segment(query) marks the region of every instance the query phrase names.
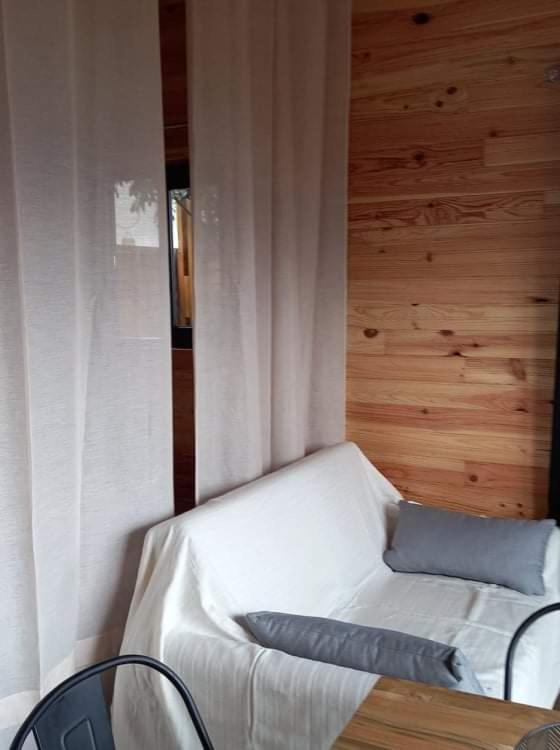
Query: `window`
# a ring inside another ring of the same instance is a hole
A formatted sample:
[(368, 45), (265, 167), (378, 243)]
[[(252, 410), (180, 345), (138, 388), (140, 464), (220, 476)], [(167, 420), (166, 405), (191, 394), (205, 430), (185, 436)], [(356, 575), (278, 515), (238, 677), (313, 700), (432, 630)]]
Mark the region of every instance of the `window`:
[(172, 323), (172, 344), (174, 348), (192, 348), (193, 296), (193, 242), (191, 197), (188, 162), (174, 162), (167, 165), (167, 186), (169, 229), (170, 277)]

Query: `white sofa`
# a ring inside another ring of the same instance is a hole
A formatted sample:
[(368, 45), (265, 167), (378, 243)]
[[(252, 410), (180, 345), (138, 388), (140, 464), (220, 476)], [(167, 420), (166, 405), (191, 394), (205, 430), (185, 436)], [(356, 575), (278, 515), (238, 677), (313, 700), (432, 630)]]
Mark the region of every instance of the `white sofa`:
[[(554, 530), (547, 553), (545, 597), (530, 597), (498, 586), (436, 576), (393, 573), (382, 560), (401, 495), (370, 463), (353, 443), (346, 443), (324, 450), (157, 527), (148, 532), (122, 649), (123, 653), (145, 653), (161, 659), (181, 674), (191, 688), (217, 750), (321, 750), (329, 747), (379, 677), (349, 669), (303, 660), (255, 644), (241, 620), (247, 612), (266, 610), (327, 617), (408, 632), (460, 647), (471, 663), (487, 695), (501, 698), (506, 647), (516, 626), (534, 610), (560, 597), (560, 531)], [(198, 746), (183, 709), (172, 695), (173, 689), (149, 681), (138, 671), (128, 667), (117, 678), (113, 714), (118, 749), (139, 748), (168, 750)], [(560, 685), (560, 620), (555, 614), (530, 630), (517, 649), (513, 700), (551, 707)]]

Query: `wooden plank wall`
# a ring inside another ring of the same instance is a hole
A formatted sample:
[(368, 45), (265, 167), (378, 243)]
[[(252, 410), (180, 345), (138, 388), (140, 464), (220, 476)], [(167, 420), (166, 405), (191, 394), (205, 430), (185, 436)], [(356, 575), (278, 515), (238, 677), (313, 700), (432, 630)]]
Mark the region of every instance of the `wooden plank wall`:
[(172, 365), (173, 383), (174, 475), (175, 509), (177, 514), (184, 512), (194, 507), (195, 447), (194, 420), (194, 394), (192, 350), (184, 349), (173, 349), (172, 354)]
[[(163, 108), (165, 133), (166, 162), (188, 159), (187, 96), (186, 16), (184, 0), (160, 0), (160, 34)], [(174, 349), (172, 353), (174, 454), (175, 513), (182, 513), (194, 506), (195, 440), (194, 435), (194, 383), (192, 350)]]
[(560, 65), (560, 0), (369, 0), (354, 0), (349, 196), (348, 433), (407, 497), (438, 505), (503, 516), (540, 517), (546, 515), (560, 256), (560, 83), (546, 82), (553, 65)]
[(171, 161), (188, 159), (189, 138), (187, 120), (187, 58), (186, 35), (186, 0), (159, 0), (160, 36), (162, 74), (162, 89), (166, 160)]

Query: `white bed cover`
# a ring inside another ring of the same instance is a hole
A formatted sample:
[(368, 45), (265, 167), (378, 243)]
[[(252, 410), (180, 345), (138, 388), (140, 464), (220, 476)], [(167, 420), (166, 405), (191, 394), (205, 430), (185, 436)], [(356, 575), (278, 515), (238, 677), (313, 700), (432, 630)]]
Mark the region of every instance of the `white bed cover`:
[[(174, 668), (189, 684), (217, 750), (327, 750), (376, 681), (377, 676), (294, 657), (256, 645), (244, 627), (241, 618), (249, 611), (271, 610), (328, 617), (396, 629), (460, 646), (468, 657), (488, 695), (501, 696), (505, 650), (514, 628), (532, 611), (558, 598), (560, 559), (559, 531), (555, 531), (547, 554), (546, 597), (529, 597), (498, 587), (441, 577), (391, 573), (381, 559), (400, 495), (352, 443), (344, 443), (318, 453), (152, 529), (147, 536), (121, 652), (153, 655)], [(117, 750), (175, 750), (200, 747), (189, 722), (171, 687), (147, 678), (145, 671), (129, 667), (119, 670), (112, 714)], [(518, 647), (513, 698), (538, 705), (552, 705), (558, 688), (560, 656), (560, 619), (555, 614), (534, 627)]]

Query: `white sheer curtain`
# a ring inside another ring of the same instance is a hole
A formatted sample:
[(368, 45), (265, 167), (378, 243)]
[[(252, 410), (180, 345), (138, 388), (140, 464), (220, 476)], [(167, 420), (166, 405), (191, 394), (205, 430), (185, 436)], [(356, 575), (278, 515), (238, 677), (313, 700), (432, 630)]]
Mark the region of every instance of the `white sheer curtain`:
[(200, 501), (344, 437), (344, 370), (347, 117), (350, 51), (350, 0), (190, 0), (189, 30), (195, 260), (195, 354), (197, 482)]
[(5, 747), (13, 730), (43, 692), (81, 663), (118, 650), (144, 529), (172, 513), (169, 336), (162, 128), (157, 8), (157, 0), (0, 0), (0, 717), (0, 747)]

